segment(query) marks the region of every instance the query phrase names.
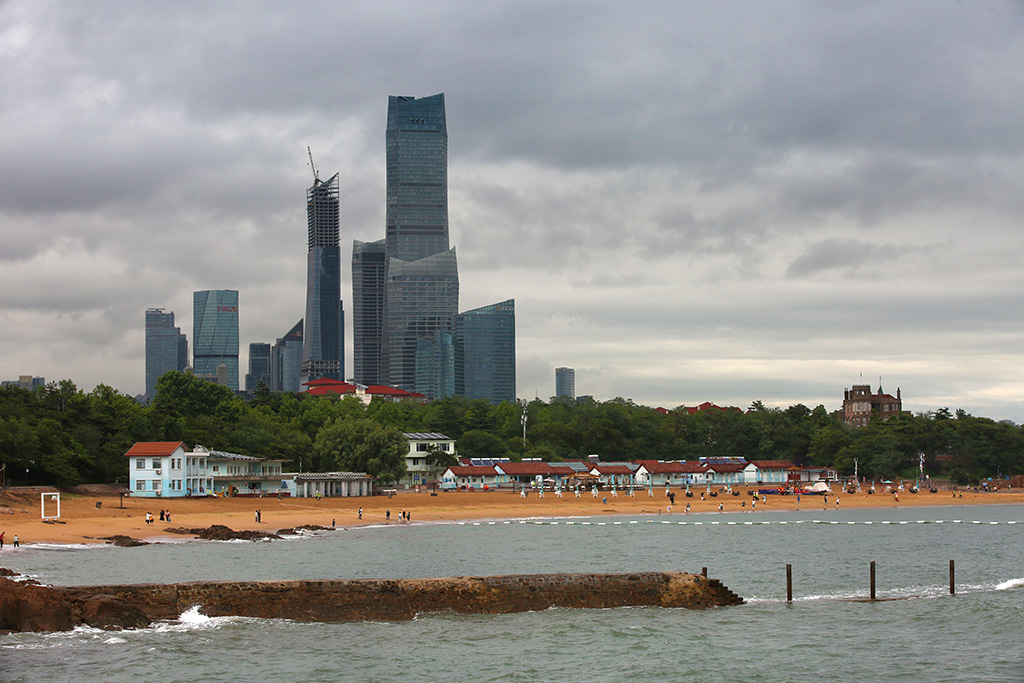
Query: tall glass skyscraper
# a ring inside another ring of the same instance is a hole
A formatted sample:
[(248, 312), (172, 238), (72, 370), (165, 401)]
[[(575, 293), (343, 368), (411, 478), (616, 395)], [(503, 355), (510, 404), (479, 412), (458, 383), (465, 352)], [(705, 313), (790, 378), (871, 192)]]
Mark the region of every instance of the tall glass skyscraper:
[(368, 385), (386, 383), (383, 367), (382, 351), (384, 318), (384, 288), (386, 264), (386, 249), (385, 240), (370, 242), (354, 240), (351, 266), (352, 280), (353, 368), (352, 376), (355, 382)]
[(183, 371), (188, 363), (188, 347), (187, 338), (175, 324), (174, 312), (165, 313), (163, 308), (150, 308), (145, 310), (146, 349), (145, 394), (147, 399), (151, 399), (155, 394), (156, 383), (160, 376), (170, 371)]
[(326, 182), (317, 179), (307, 192), (308, 249), (307, 266), (307, 290), (301, 373), (303, 382), (324, 377), (340, 380), (344, 379), (343, 332), (343, 306), (340, 295), (341, 283), (340, 259), (338, 178), (336, 174)]
[(197, 375), (216, 375), (218, 366), (224, 364), (227, 368), (228, 387), (235, 391), (239, 390), (239, 338), (238, 315), (238, 290), (205, 290), (194, 292), (193, 305), (193, 331), (194, 357), (193, 368)]
[[(417, 348), (420, 339), (433, 344), (436, 330), (451, 323), (451, 318), (458, 313), (459, 285), (455, 249), (449, 249), (447, 179), (447, 132), (443, 94), (422, 98), (390, 96), (386, 136), (386, 256), (383, 317), (382, 362), (389, 385), (433, 396), (435, 387), (417, 387), (417, 377), (437, 376), (444, 373), (417, 367)], [(420, 352), (420, 363), (432, 355)]]
[(455, 345), (456, 393), (469, 398), (486, 400), (494, 404), (516, 400), (516, 362), (515, 301), (511, 299), (502, 302), (463, 312), (456, 316), (454, 328)]

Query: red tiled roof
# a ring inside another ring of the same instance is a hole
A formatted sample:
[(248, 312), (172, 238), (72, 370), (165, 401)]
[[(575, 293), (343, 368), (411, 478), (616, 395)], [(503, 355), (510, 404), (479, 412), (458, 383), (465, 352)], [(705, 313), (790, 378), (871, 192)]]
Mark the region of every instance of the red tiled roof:
[(721, 464), (708, 464), (706, 469), (718, 473), (735, 473), (742, 472), (746, 465), (744, 464), (729, 464), (723, 463)]
[(754, 464), (759, 469), (787, 469), (785, 470), (794, 469), (799, 469), (792, 462), (783, 460), (752, 460), (749, 464)]
[(125, 457), (148, 456), (162, 456), (171, 455), (179, 447), (184, 447), (182, 442), (179, 441), (175, 442), (137, 442), (125, 453)]
[(495, 465), (505, 473), (514, 476), (524, 476), (547, 475), (553, 474), (551, 467), (548, 463), (542, 462), (508, 462)]
[(574, 474), (576, 470), (567, 465), (553, 464), (549, 466), (552, 473), (560, 475), (567, 476)]
[(595, 464), (592, 469), (597, 471), (601, 474), (611, 474), (615, 475), (624, 474), (632, 474), (632, 470), (626, 465), (617, 465)]
[(742, 412), (740, 408), (736, 407), (726, 407), (718, 406), (710, 402), (705, 402), (695, 407), (685, 407), (685, 410), (690, 414), (711, 410), (728, 411), (737, 411)]
[(667, 474), (688, 473), (693, 471), (692, 466), (684, 461), (663, 462), (654, 460), (637, 460), (636, 463), (643, 466), (650, 474)]
[[(350, 384), (333, 380), (329, 380), (330, 383), (325, 383), (310, 387), (305, 393), (310, 396), (338, 395), (347, 394), (354, 394), (356, 390), (355, 386)], [(323, 380), (316, 380), (317, 383)], [(307, 384), (313, 385), (313, 382)]]
[(497, 476), (497, 472), (494, 467), (488, 466), (452, 466), (447, 469), (452, 472), (455, 476)]

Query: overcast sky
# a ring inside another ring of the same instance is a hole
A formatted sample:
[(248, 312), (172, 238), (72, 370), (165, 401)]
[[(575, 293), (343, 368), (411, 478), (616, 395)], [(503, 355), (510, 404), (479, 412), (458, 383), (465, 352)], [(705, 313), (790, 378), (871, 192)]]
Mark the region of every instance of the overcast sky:
[(133, 395), (144, 391), (144, 308), (169, 308), (191, 341), (193, 290), (239, 289), (243, 375), (249, 343), (280, 338), (304, 313), (308, 144), (323, 178), (340, 172), (344, 304), (351, 309), (350, 242), (384, 237), (384, 137), (388, 95), (425, 96), (445, 92), (449, 137), (450, 233), (459, 255), (462, 310), (514, 298), (517, 306), (518, 394), (546, 399), (554, 393), (554, 367), (575, 367), (577, 393), (667, 407), (700, 403), (841, 406), (843, 388), (862, 382), (903, 394), (905, 410), (948, 408), (1024, 422), (1024, 231), (1024, 6), (1020, 1), (862, 0), (666, 2), (66, 2), (0, 1), (0, 380), (27, 374), (71, 380), (88, 391), (101, 382)]

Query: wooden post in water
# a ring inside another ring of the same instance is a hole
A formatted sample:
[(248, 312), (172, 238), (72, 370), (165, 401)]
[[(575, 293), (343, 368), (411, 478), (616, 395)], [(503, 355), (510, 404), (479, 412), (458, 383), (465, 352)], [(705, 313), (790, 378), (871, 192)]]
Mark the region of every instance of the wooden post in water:
[(870, 561), (870, 598), (873, 602), (876, 598), (876, 566), (875, 561)]
[(950, 595), (955, 595), (955, 571), (954, 560), (950, 559), (949, 562), (949, 591)]
[(702, 571), (701, 572), (702, 576), (706, 578), (707, 576), (707, 567), (702, 567)]
[(786, 578), (787, 598), (787, 602), (792, 602), (792, 564), (786, 564)]

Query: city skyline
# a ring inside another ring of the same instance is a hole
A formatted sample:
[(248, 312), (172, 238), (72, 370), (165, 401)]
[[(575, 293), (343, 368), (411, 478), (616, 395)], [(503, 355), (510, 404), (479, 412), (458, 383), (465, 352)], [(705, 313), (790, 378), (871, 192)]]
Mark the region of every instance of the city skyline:
[[(1024, 323), (1014, 314), (1021, 302), (1020, 184), (1024, 179), (1024, 94), (1017, 71), (1024, 49), (1014, 35), (1023, 13), (1018, 3), (783, 4), (635, 5), (479, 6), (322, 7), (313, 26), (295, 8), (267, 3), (139, 7), (89, 6), (15, 0), (0, 5), (0, 58), (10, 86), (2, 97), (0, 212), (1, 377), (34, 375), (71, 380), (87, 391), (101, 382), (133, 396), (145, 392), (145, 332), (140, 313), (155, 305), (187, 317), (193, 291), (217, 285), (243, 291), (242, 341), (270, 343), (304, 315), (307, 265), (296, 239), (307, 223), (298, 205), (312, 177), (306, 147), (312, 147), (318, 165), (339, 172), (343, 237), (374, 239), (387, 219), (386, 149), (381, 140), (387, 93), (447, 94), (449, 189), (450, 244), (458, 245), (461, 310), (474, 310), (515, 295), (518, 396), (549, 398), (554, 367), (569, 364), (587, 381), (586, 394), (669, 407), (680, 404), (841, 406), (841, 387), (867, 383), (905, 389), (904, 409), (916, 412), (946, 407), (1024, 423)], [(342, 266), (341, 291), (351, 291), (350, 267)]]

